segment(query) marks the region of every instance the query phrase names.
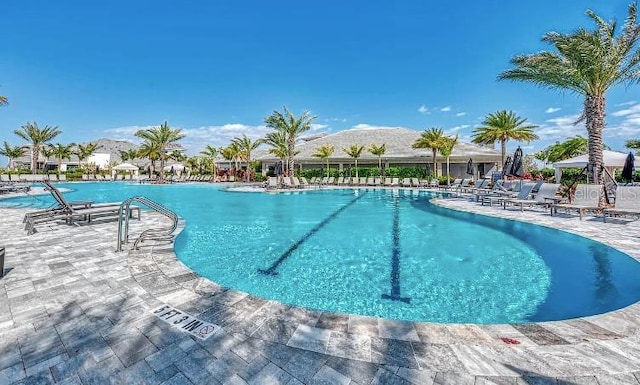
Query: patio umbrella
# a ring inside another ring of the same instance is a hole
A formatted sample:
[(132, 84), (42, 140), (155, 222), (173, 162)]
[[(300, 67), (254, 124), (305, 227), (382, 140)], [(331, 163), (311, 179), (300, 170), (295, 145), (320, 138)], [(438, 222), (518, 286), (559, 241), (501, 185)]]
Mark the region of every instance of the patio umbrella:
[(509, 174), (509, 175), (517, 177), (522, 177), (524, 174), (523, 156), (523, 152), (521, 148), (519, 146), (514, 153), (513, 160)]
[(425, 176), (428, 177), (429, 177), (429, 176), (431, 172), (430, 164), (428, 163), (426, 163), (425, 166)]
[(277, 177), (278, 176), (282, 175), (283, 172), (282, 161), (277, 161), (274, 167), (274, 173)]
[(621, 175), (623, 180), (633, 181), (633, 177), (635, 172), (634, 167), (635, 158), (632, 152), (630, 152), (627, 157), (623, 168), (622, 173)]
[(475, 174), (474, 169), (474, 165), (472, 160), (471, 158), (468, 160), (466, 172), (469, 175), (473, 175)]
[(510, 175), (510, 171), (512, 166), (512, 160), (511, 156), (507, 156), (507, 157), (503, 166), (502, 173), (502, 177), (504, 177), (508, 175)]

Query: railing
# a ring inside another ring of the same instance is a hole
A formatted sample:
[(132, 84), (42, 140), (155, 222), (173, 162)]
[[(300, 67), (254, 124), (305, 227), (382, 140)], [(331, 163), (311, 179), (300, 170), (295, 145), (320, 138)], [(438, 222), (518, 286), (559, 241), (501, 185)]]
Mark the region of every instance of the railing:
[(178, 225), (178, 218), (177, 214), (165, 207), (143, 196), (137, 196), (125, 200), (120, 206), (119, 213), (117, 246), (116, 251), (122, 251), (124, 244), (128, 243), (129, 239), (129, 233), (130, 207), (133, 202), (140, 203), (157, 212), (167, 217), (172, 221), (171, 226), (164, 228), (147, 229), (140, 234), (134, 243), (133, 250), (137, 249), (139, 244), (147, 239), (173, 241), (174, 237), (174, 233)]

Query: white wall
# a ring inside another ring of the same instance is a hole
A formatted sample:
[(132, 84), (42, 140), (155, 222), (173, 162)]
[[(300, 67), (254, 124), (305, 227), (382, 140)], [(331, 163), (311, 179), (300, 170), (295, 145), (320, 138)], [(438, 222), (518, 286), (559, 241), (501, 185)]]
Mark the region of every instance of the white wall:
[(92, 163), (96, 164), (99, 168), (103, 169), (107, 168), (108, 165), (110, 161), (110, 154), (106, 153), (94, 153), (94, 154), (87, 158), (86, 162), (88, 163)]

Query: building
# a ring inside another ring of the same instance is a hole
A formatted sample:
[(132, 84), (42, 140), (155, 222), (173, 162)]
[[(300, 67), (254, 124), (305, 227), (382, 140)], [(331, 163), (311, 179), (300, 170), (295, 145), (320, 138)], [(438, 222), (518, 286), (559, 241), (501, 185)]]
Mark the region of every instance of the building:
[[(296, 151), (300, 151), (295, 158), (295, 163), (304, 169), (326, 167), (326, 160), (312, 156), (318, 148), (325, 145), (334, 147), (334, 153), (329, 159), (330, 167), (336, 167), (340, 170), (344, 170), (354, 165), (354, 159), (346, 154), (343, 149), (347, 148), (353, 145), (362, 145), (366, 148), (358, 160), (358, 167), (378, 167), (378, 157), (370, 153), (368, 149), (371, 144), (380, 145), (385, 144), (386, 152), (381, 158), (384, 168), (402, 166), (430, 167), (432, 160), (432, 153), (430, 149), (416, 149), (412, 148), (413, 143), (420, 137), (421, 131), (402, 128), (380, 128), (378, 129), (351, 129), (324, 136), (317, 135), (310, 140), (302, 140), (300, 144), (296, 145)], [(492, 147), (477, 145), (458, 141), (454, 148), (450, 157), (450, 173), (452, 177), (471, 177), (466, 172), (469, 159), (473, 160), (475, 177), (483, 177), (493, 171), (497, 170), (497, 166), (501, 161), (501, 153)], [(255, 159), (262, 161), (264, 174), (270, 167), (280, 160), (269, 153), (264, 147), (256, 151)], [(446, 159), (437, 153), (436, 162), (439, 175), (446, 175)]]

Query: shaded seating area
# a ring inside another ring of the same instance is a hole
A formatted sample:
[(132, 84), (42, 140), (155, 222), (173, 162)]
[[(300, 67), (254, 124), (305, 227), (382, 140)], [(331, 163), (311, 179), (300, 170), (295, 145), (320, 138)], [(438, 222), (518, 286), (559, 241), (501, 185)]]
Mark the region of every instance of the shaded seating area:
[(549, 207), (553, 204), (558, 202), (561, 198), (556, 195), (560, 187), (560, 184), (545, 183), (540, 185), (539, 189), (535, 194), (532, 199), (504, 199), (503, 204), (504, 210), (509, 205), (520, 208), (520, 211), (523, 211), (525, 206), (530, 207), (538, 206)]
[[(77, 224), (77, 222), (82, 221), (89, 223), (93, 220), (100, 218), (118, 218), (121, 203), (116, 202), (112, 203), (95, 204), (91, 201), (69, 202), (65, 199), (62, 193), (48, 181), (44, 181), (43, 184), (57, 202), (57, 206), (50, 209), (26, 213), (24, 218), (25, 228), (28, 235), (35, 234), (37, 225), (56, 222), (70, 224)], [(136, 206), (131, 206), (127, 215), (133, 218), (133, 212), (137, 212), (137, 218), (140, 219), (140, 208)]]

